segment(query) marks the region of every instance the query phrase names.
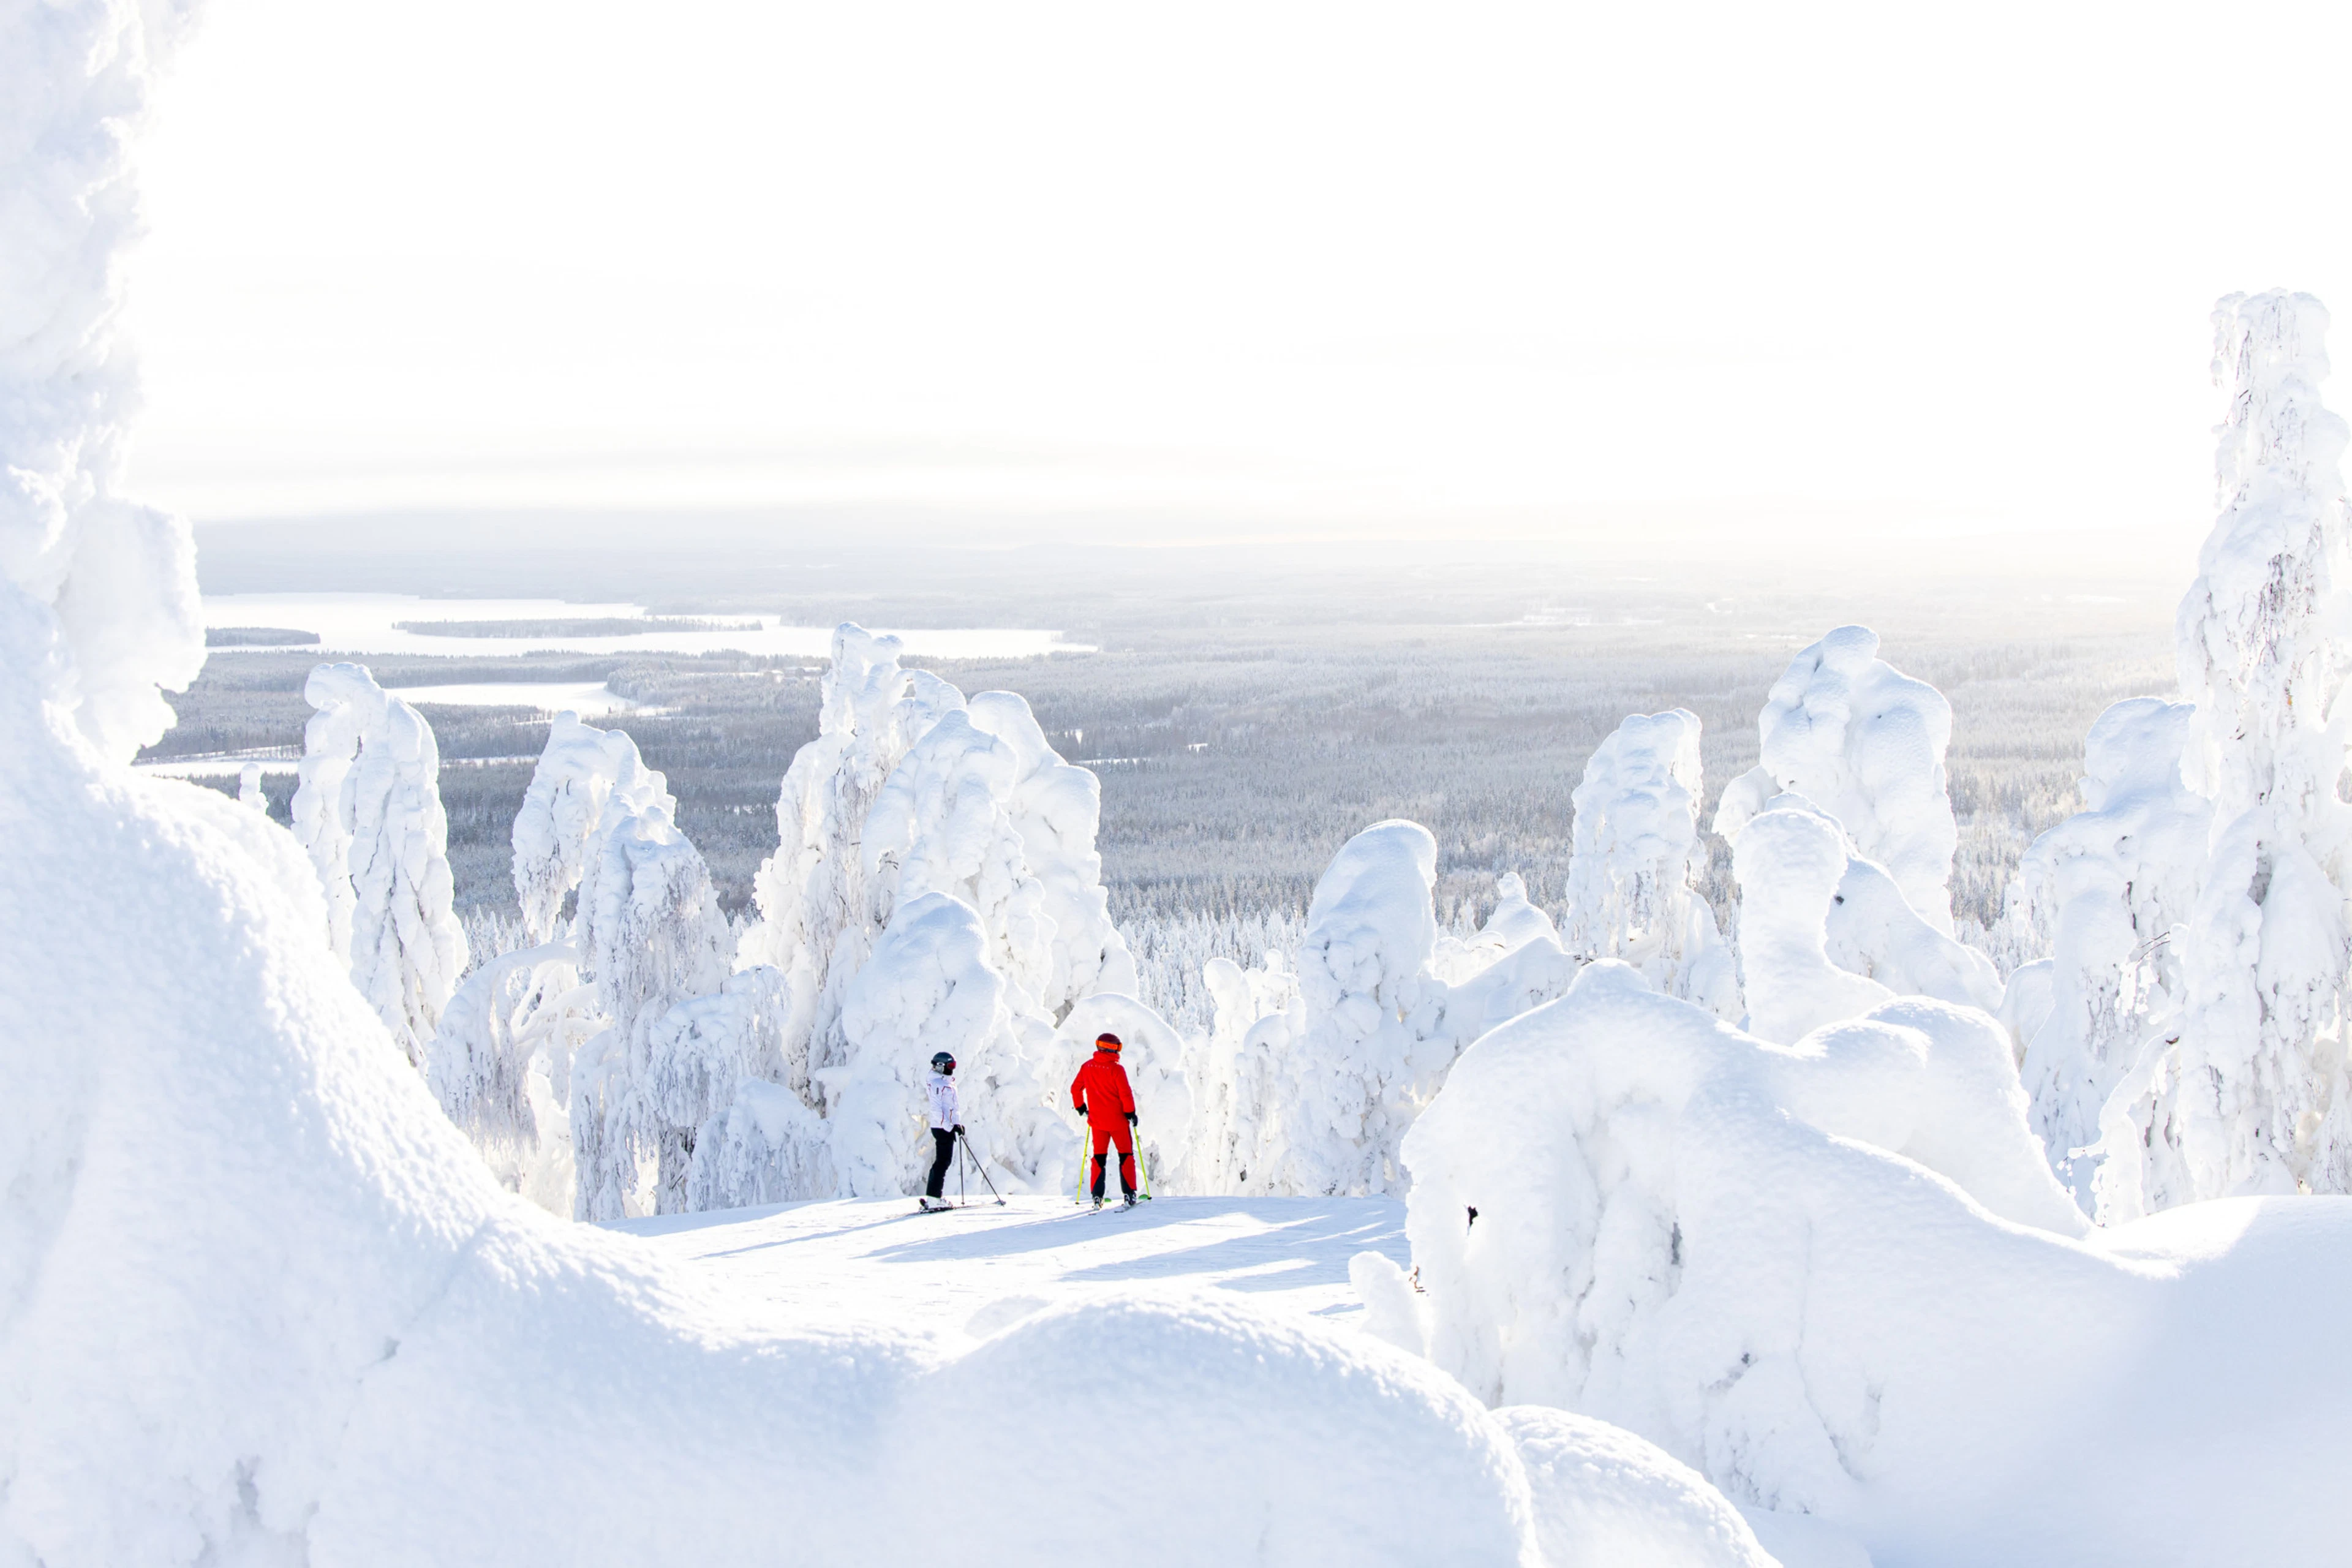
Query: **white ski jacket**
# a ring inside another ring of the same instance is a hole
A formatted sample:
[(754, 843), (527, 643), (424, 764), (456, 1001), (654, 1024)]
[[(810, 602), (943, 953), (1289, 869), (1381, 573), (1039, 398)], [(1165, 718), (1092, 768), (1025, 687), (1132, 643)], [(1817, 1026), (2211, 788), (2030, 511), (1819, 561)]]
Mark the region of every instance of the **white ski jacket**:
[(959, 1100), (956, 1088), (950, 1077), (933, 1071), (929, 1076), (926, 1086), (929, 1107), (929, 1125), (935, 1130), (950, 1130), (960, 1123)]

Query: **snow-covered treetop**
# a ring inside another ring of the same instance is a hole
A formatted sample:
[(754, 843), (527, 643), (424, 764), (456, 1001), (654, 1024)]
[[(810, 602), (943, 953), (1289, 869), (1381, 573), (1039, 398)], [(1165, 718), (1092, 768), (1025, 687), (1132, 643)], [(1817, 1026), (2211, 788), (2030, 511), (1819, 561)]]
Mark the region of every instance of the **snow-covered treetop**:
[(43, 672), (50, 698), (71, 709), (82, 735), (116, 761), (163, 733), (174, 718), (160, 689), (185, 688), (205, 658), (190, 534), (185, 522), (118, 497), (127, 415), (138, 393), (133, 364), (112, 331), (120, 300), (118, 256), (137, 234), (139, 214), (127, 156), (130, 135), (143, 112), (158, 58), (168, 50), (191, 6), (108, 0), (61, 0), (7, 10), (0, 39), (0, 579), (52, 613), (59, 656)]
[(1942, 934), (1953, 931), (1948, 884), (1958, 835), (1948, 795), (1945, 759), (1953, 726), (1950, 705), (1934, 687), (1899, 672), (1877, 656), (1879, 636), (1867, 626), (1839, 626), (1798, 655), (1772, 688), (1759, 719), (1760, 764), (1727, 788), (1715, 821), (1716, 831), (1730, 839), (1777, 795), (1797, 794), (1838, 820), (1860, 855), (1885, 867), (1913, 908)]
[(1696, 804), (1702, 785), (1699, 719), (1678, 708), (1653, 715), (1630, 715), (1595, 749), (1571, 797), (1573, 811), (1567, 941), (1572, 950), (1589, 956), (1627, 956), (1637, 963), (1661, 942), (1679, 943), (1687, 889), (1697, 856)]
[(2215, 458), (2221, 512), (2200, 552), (2200, 571), (2179, 611), (2177, 653), (2182, 692), (2200, 709), (2200, 737), (2188, 760), (2190, 782), (2215, 799), (2223, 823), (2284, 784), (2289, 811), (2333, 784), (2341, 762), (2315, 756), (2290, 763), (2291, 778), (2274, 779), (2289, 731), (2317, 731), (2346, 661), (2327, 637), (2326, 613), (2340, 587), (2345, 543), (2342, 456), (2348, 434), (2345, 421), (2322, 405), (2317, 387), (2329, 370), (2324, 342), (2328, 312), (2309, 294), (2272, 292), (2227, 296), (2216, 305), (2214, 374), (2227, 394)]
[(291, 813), (295, 836), (310, 856), (327, 897), (329, 950), (349, 963), (353, 982), (376, 1007), (413, 1061), (419, 1061), (467, 960), (466, 939), (453, 911), (454, 885), (446, 857), (447, 824), (437, 788), (438, 748), (430, 727), (413, 707), (378, 685), (365, 666), (342, 663), (318, 666), (305, 682), (305, 698), (312, 705)]
[(1348, 840), (1318, 883), (1310, 904), (1301, 959), (1301, 979), (1312, 993), (1319, 983), (1338, 993), (1354, 992), (1376, 997), (1382, 1005), (1393, 1009), (1403, 998), (1401, 991), (1429, 969), (1437, 934), (1430, 893), (1435, 876), (1435, 843), (1428, 830), (1416, 823), (1400, 819), (1374, 825)]
[(633, 812), (658, 806), (665, 815), (675, 816), (675, 802), (667, 790), (665, 775), (645, 766), (634, 741), (625, 732), (603, 731), (584, 724), (570, 710), (557, 715), (513, 827), (513, 873), (529, 945), (550, 942), (564, 897), (581, 883), (585, 850), (611, 800), (617, 795)]

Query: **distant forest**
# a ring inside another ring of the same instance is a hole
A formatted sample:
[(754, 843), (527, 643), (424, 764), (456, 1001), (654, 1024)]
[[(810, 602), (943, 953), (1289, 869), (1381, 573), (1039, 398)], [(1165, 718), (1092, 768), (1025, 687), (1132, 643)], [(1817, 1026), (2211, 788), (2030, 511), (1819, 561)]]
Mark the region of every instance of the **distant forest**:
[[(1138, 617), (1094, 652), (992, 662), (919, 661), (970, 692), (1002, 688), (1024, 695), (1055, 746), (1102, 778), (1104, 873), (1120, 920), (1303, 911), (1317, 878), (1344, 839), (1370, 822), (1402, 815), (1428, 825), (1440, 841), (1440, 917), (1448, 925), (1479, 918), (1497, 872), (1517, 870), (1538, 902), (1557, 907), (1568, 868), (1570, 794), (1593, 747), (1625, 714), (1683, 705), (1705, 721), (1707, 799), (1756, 760), (1756, 714), (1788, 658), (1847, 605), (1751, 600), (1730, 605), (1663, 590), (1603, 608), (1480, 625), (1426, 625), (1325, 603), (1317, 616), (1202, 626), (1197, 616)], [(2107, 702), (2171, 687), (2168, 630), (2154, 603), (2035, 607), (1967, 616), (1937, 602), (1906, 617), (1875, 605), (1885, 658), (1943, 690), (1956, 710), (1949, 781), (1962, 835), (1953, 886), (1961, 921), (1992, 922), (2018, 857), (2032, 837), (2074, 809), (2083, 737)], [(815, 731), (819, 664), (758, 657), (534, 656), (524, 658), (367, 659), (387, 687), (594, 679), (649, 709), (615, 716), (680, 799), (680, 826), (706, 854), (730, 911), (748, 904), (754, 869), (775, 846), (774, 804), (784, 766)], [(460, 908), (511, 910), (508, 835), (547, 727), (527, 710), (425, 705), (444, 757), (443, 787)], [(173, 699), (182, 721), (148, 756), (186, 756), (270, 746), (298, 752), (308, 710), (299, 690), (316, 655), (218, 651), (192, 691)], [(1707, 893), (1721, 907), (1730, 902), (1727, 851), (1717, 842)], [(293, 781), (268, 783), (274, 813), (284, 817)]]

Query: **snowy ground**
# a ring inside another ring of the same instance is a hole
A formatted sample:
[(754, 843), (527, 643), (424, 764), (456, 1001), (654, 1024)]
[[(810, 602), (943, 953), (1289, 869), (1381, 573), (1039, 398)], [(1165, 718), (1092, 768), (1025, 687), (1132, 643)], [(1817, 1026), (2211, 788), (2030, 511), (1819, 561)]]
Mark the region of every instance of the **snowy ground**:
[[(967, 1328), (982, 1334), (1076, 1290), (1142, 1282), (1244, 1293), (1259, 1305), (1347, 1324), (1362, 1308), (1348, 1281), (1348, 1259), (1371, 1248), (1410, 1268), (1402, 1203), (1386, 1198), (1165, 1197), (1123, 1212), (1114, 1204), (1098, 1214), (1059, 1197), (1013, 1196), (1000, 1209), (982, 1194), (974, 1207), (928, 1216), (913, 1214), (911, 1198), (827, 1201), (619, 1222), (607, 1227), (649, 1239), (673, 1261), (689, 1264), (722, 1289), (783, 1310), (837, 1321), (845, 1310), (870, 1321), (938, 1331)], [(1000, 1301), (1006, 1304), (974, 1324), (976, 1314)]]

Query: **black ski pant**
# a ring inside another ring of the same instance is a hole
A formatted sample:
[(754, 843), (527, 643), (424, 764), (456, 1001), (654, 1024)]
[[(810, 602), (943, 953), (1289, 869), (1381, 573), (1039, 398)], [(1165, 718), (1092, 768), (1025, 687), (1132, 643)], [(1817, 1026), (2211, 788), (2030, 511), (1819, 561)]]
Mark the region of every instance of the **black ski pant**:
[(941, 1197), (945, 1175), (953, 1158), (955, 1144), (955, 1135), (952, 1130), (934, 1128), (931, 1131), (935, 1145), (935, 1156), (929, 1172), (926, 1192), (928, 1196), (936, 1199)]

